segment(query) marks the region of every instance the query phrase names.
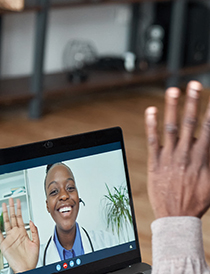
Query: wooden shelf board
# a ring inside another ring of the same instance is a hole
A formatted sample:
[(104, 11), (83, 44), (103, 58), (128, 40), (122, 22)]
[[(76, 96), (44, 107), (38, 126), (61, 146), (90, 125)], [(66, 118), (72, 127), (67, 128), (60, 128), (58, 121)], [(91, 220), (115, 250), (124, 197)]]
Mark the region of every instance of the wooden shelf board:
[(117, 88), (122, 88), (128, 86), (133, 86), (148, 82), (162, 80), (169, 76), (169, 74), (164, 67), (163, 69), (156, 69), (144, 72), (138, 72), (132, 73), (116, 71), (93, 71), (89, 72), (88, 76), (88, 80), (82, 83), (73, 83), (69, 82), (68, 78), (66, 73), (59, 73), (45, 76), (44, 92), (44, 96), (46, 97), (54, 95), (60, 95), (68, 93), (89, 93), (97, 91), (110, 89)]
[[(130, 73), (126, 72), (114, 71), (90, 71), (87, 82), (79, 83), (71, 83), (67, 78), (67, 73), (57, 73), (45, 75), (44, 80), (44, 90), (43, 95), (44, 97), (57, 96), (68, 93), (72, 94), (77, 93), (87, 93), (96, 92), (102, 90), (117, 88), (122, 88), (128, 86), (136, 85), (152, 81), (157, 81), (165, 78), (169, 76), (169, 75), (165, 68), (161, 68), (142, 72)], [(16, 103), (24, 101), (28, 101), (35, 96), (30, 92), (30, 85), (31, 77), (19, 77), (21, 78), (5, 79), (0, 80), (0, 105), (7, 105)]]
[(1, 79), (0, 82), (0, 104), (11, 104), (29, 100), (33, 98), (33, 96), (30, 92), (30, 77), (19, 77), (21, 78)]
[[(124, 88), (130, 86), (136, 86), (143, 84), (164, 80), (166, 80), (169, 76), (173, 76), (167, 70), (165, 66), (158, 66), (150, 69), (146, 71), (142, 71), (131, 73), (119, 71), (89, 71), (87, 81), (80, 83), (71, 83), (67, 77), (67, 73), (55, 73), (44, 76), (44, 89), (43, 94), (44, 98), (49, 98), (53, 96), (61, 96), (65, 94), (77, 94), (97, 92), (99, 91), (120, 88)], [(28, 101), (35, 96), (30, 92), (30, 87), (31, 77), (19, 77), (21, 78), (5, 79), (0, 80), (0, 105), (7, 105), (25, 101)], [(182, 76), (193, 74), (197, 74), (206, 72), (210, 70), (210, 65), (206, 64), (193, 67), (184, 68), (179, 71), (179, 75)]]
[[(145, 0), (77, 0), (79, 1), (74, 0), (73, 2), (69, 1), (69, 3), (55, 3), (51, 5), (51, 8), (60, 8), (73, 7), (82, 6), (93, 5), (116, 4), (123, 4), (138, 3), (145, 2)], [(173, 0), (149, 0), (147, 1), (154, 2), (169, 2)]]
[(179, 74), (181, 76), (186, 76), (192, 74), (199, 74), (210, 71), (210, 64), (202, 64), (200, 65), (193, 66), (187, 67), (183, 67), (185, 68), (180, 69)]
[[(53, 8), (53, 9), (70, 7), (85, 6), (90, 5), (113, 4), (120, 4), (138, 3), (145, 2), (145, 0), (76, 0), (72, 1), (70, 0), (69, 3), (55, 3), (50, 5), (49, 9)], [(17, 11), (10, 10), (4, 9), (0, 9), (0, 15), (7, 14), (19, 13), (26, 12), (31, 12), (38, 11), (42, 10), (42, 9), (41, 5), (28, 6), (26, 5), (23, 10)], [(154, 2), (169, 2), (174, 0), (149, 0), (147, 1)]]
[(4, 9), (0, 9), (0, 15), (7, 14), (21, 13), (28, 12), (40, 11), (42, 8), (41, 6), (37, 5), (36, 6), (26, 7), (23, 9), (19, 11), (11, 10)]

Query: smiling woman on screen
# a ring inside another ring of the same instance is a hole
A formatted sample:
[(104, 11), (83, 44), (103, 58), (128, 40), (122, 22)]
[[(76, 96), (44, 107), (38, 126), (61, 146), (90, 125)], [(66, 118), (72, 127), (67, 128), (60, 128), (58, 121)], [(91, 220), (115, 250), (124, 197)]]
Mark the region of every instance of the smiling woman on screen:
[(7, 260), (11, 268), (15, 273), (27, 271), (36, 267), (40, 267), (63, 260), (72, 258), (101, 249), (111, 247), (118, 244), (114, 237), (108, 233), (101, 230), (97, 232), (93, 230), (89, 231), (79, 225), (76, 221), (78, 215), (80, 202), (84, 203), (78, 194), (74, 176), (70, 168), (62, 162), (47, 166), (46, 176), (44, 182), (46, 197), (46, 207), (55, 222), (55, 226), (53, 234), (46, 244), (40, 245), (38, 230), (31, 220), (30, 227), (32, 235), (32, 240), (30, 240), (24, 226), (22, 218), (20, 201), (17, 199), (17, 211), (15, 214), (14, 202), (11, 197), (9, 201), (10, 213), (10, 220), (9, 218), (6, 203), (2, 205), (4, 216), (4, 222), (6, 234), (6, 239), (0, 232), (0, 247), (4, 256)]

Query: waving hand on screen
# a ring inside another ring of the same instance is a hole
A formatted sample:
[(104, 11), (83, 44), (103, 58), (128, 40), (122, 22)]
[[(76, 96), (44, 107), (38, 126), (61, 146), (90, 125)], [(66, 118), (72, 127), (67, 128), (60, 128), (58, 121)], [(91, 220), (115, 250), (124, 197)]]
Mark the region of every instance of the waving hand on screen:
[(32, 241), (29, 237), (25, 228), (22, 217), (21, 210), (21, 204), (19, 198), (17, 201), (17, 212), (15, 213), (14, 201), (11, 197), (9, 200), (9, 204), (10, 218), (9, 217), (6, 204), (4, 202), (2, 205), (3, 212), (4, 226), (6, 234), (5, 239), (3, 235), (0, 231), (0, 248), (4, 256), (15, 273), (22, 272), (35, 268), (38, 260), (39, 250), (39, 245), (40, 247), (38, 232), (36, 226), (30, 220), (30, 227), (32, 235)]

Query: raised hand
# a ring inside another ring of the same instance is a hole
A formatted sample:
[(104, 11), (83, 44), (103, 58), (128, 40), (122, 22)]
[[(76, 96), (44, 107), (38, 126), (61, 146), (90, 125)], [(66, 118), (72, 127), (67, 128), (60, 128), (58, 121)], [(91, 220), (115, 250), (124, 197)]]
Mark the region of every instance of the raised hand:
[(10, 197), (9, 202), (10, 220), (9, 218), (6, 204), (4, 202), (2, 205), (3, 212), (4, 226), (6, 234), (5, 239), (0, 231), (0, 248), (4, 256), (15, 273), (22, 272), (35, 268), (37, 264), (39, 252), (39, 244), (40, 246), (38, 232), (36, 226), (30, 220), (30, 227), (32, 235), (32, 240), (30, 240), (25, 228), (22, 217), (21, 208), (21, 204), (19, 198), (17, 201), (17, 213), (15, 213), (14, 201)]
[(192, 81), (188, 84), (184, 110), (179, 139), (178, 136), (179, 131), (178, 129), (177, 112), (178, 100), (180, 92), (178, 88), (170, 88), (166, 91), (165, 100), (164, 131), (164, 146), (160, 147), (157, 125), (157, 109), (153, 107), (146, 108), (145, 115), (146, 128), (148, 143), (148, 192), (150, 201), (156, 218), (171, 216), (190, 216), (201, 217), (206, 212), (210, 205), (210, 166), (209, 159), (210, 137), (210, 103), (208, 105), (201, 130), (199, 138), (195, 141), (194, 134), (196, 128), (198, 103), (202, 86), (198, 81)]

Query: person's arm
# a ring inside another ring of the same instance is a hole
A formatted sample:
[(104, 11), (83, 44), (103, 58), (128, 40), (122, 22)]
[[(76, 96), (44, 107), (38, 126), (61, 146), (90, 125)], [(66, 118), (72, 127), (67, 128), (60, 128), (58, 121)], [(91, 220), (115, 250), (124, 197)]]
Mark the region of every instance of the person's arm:
[(196, 128), (198, 103), (202, 86), (199, 82), (193, 81), (187, 85), (187, 93), (184, 112), (180, 132), (178, 131), (177, 107), (180, 91), (176, 88), (169, 88), (166, 92), (166, 97), (164, 121), (164, 145), (162, 148), (160, 145), (157, 127), (157, 109), (153, 107), (148, 108), (145, 113), (146, 128), (148, 144), (148, 194), (155, 216), (157, 220), (152, 224), (153, 242), (153, 273), (169, 274), (172, 273), (180, 274), (191, 273), (210, 273), (210, 271), (206, 263), (203, 248), (201, 225), (200, 219), (210, 206), (210, 175), (209, 160), (210, 138), (210, 103), (208, 105), (201, 130), (199, 138), (195, 141), (194, 134)]
[(9, 265), (15, 273), (23, 272), (35, 268), (38, 260), (39, 250), (39, 238), (37, 229), (35, 225), (30, 220), (30, 227), (32, 235), (32, 239), (31, 241), (26, 231), (22, 217), (20, 200), (17, 200), (17, 213), (15, 213), (14, 201), (10, 197), (9, 202), (10, 218), (9, 218), (6, 204), (4, 202), (2, 205), (3, 212), (4, 226), (6, 234), (5, 239), (3, 235), (0, 231), (0, 248)]

